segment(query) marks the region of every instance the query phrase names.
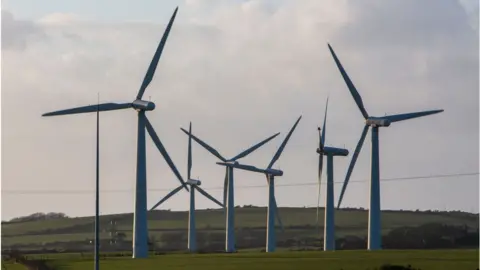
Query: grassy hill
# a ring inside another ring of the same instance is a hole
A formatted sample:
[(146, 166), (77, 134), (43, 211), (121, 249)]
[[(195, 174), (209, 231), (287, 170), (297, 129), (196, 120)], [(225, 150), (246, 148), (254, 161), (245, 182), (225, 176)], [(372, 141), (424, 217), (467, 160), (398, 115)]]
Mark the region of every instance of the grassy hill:
[[(2, 223), (2, 246), (6, 247), (15, 244), (36, 244), (63, 241), (81, 241), (93, 238), (94, 217), (77, 217), (21, 222), (10, 222)], [(465, 225), (471, 228), (478, 228), (479, 214), (457, 212), (383, 211), (382, 218), (382, 229), (384, 234), (395, 228), (406, 226), (417, 226), (428, 223), (440, 223), (450, 225)], [(284, 237), (301, 237), (308, 236), (321, 237), (323, 233), (323, 208), (320, 212), (321, 234), (315, 230), (316, 208), (279, 208), (285, 230)], [(159, 238), (164, 231), (182, 231), (187, 230), (188, 212), (184, 211), (177, 212), (173, 211), (160, 210), (149, 212), (148, 223), (150, 234)], [(351, 209), (336, 210), (336, 230), (337, 237), (348, 235), (363, 236), (367, 234), (368, 220), (368, 214), (367, 210)], [(237, 230), (246, 228), (264, 230), (266, 222), (266, 207), (236, 207), (235, 222)], [(208, 209), (206, 210), (197, 210), (197, 229), (209, 231), (223, 231), (225, 227), (224, 209)], [(106, 215), (101, 217), (101, 237), (105, 239), (109, 237), (110, 221), (116, 220), (116, 230), (125, 233), (127, 240), (131, 238), (133, 214), (126, 214)]]

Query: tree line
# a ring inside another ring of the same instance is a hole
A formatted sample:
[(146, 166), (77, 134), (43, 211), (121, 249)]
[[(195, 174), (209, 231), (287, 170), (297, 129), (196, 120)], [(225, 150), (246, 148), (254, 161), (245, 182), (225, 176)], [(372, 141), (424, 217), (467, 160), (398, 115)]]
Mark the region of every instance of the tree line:
[[(395, 228), (383, 236), (383, 249), (434, 249), (479, 248), (479, 228), (472, 228), (465, 225), (447, 225), (439, 223), (428, 223), (420, 226)], [(187, 250), (187, 230), (161, 232), (160, 236), (151, 234), (149, 238), (150, 250), (158, 252), (182, 252)], [(290, 231), (286, 226), (284, 234), (277, 230), (277, 246), (293, 250), (321, 250), (323, 246), (323, 239), (319, 237), (298, 236), (298, 231)], [(82, 241), (54, 242), (55, 243), (19, 245), (11, 246), (10, 249), (28, 249), (37, 251), (46, 250), (50, 252), (84, 252), (92, 250), (93, 239), (86, 239)], [(236, 249), (261, 249), (265, 247), (266, 234), (265, 229), (240, 228), (236, 232)], [(222, 230), (198, 230), (197, 235), (197, 245), (200, 252), (210, 253), (215, 252), (223, 252), (224, 248), (225, 234)], [(131, 251), (131, 240), (126, 238), (122, 232), (118, 232), (118, 236), (113, 239), (103, 239), (101, 243), (101, 251)], [(336, 238), (336, 249), (341, 250), (367, 249), (367, 236), (347, 236)]]

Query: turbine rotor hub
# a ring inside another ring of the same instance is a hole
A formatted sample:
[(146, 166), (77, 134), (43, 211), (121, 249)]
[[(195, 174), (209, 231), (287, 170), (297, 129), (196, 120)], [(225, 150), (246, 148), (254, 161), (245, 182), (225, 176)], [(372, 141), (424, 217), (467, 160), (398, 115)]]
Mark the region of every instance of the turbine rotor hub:
[(370, 117), (366, 120), (366, 124), (372, 127), (386, 127), (390, 126), (391, 123), (389, 119), (378, 117)]
[(193, 179), (189, 179), (185, 182), (188, 184), (192, 186), (199, 186), (201, 185), (201, 181), (199, 180)]
[(140, 111), (151, 111), (155, 109), (155, 103), (149, 101), (141, 100), (134, 100), (136, 101), (132, 102), (132, 106), (135, 110)]
[(240, 163), (238, 161), (230, 160), (225, 162), (226, 163), (229, 165), (235, 165)]

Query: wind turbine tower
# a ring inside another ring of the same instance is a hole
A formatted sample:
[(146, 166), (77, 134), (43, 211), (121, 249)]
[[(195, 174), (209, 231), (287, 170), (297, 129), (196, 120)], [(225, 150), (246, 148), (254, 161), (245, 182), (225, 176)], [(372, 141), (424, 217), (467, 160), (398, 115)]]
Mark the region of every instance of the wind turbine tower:
[(155, 109), (155, 105), (153, 102), (142, 100), (145, 90), (152, 80), (158, 63), (166, 42), (178, 10), (177, 6), (168, 24), (151, 62), (141, 86), (134, 101), (127, 103), (106, 103), (95, 105), (85, 106), (46, 113), (41, 116), (53, 116), (73, 114), (87, 113), (99, 111), (108, 111), (132, 108), (137, 111), (138, 116), (137, 133), (137, 157), (136, 180), (135, 203), (133, 230), (133, 258), (144, 258), (148, 257), (148, 239), (147, 216), (147, 190), (146, 167), (146, 155), (145, 128), (154, 142), (166, 161), (186, 190), (188, 191), (188, 188), (178, 172), (176, 168), (154, 130), (145, 113)]
[[(190, 186), (190, 204), (189, 213), (188, 236), (188, 250), (191, 252), (196, 252), (197, 250), (196, 232), (195, 213), (195, 189), (207, 198), (217, 204), (223, 208), (223, 204), (217, 200), (200, 187), (202, 181), (195, 179), (191, 179), (192, 157), (191, 142), (191, 138), (189, 135), (188, 146), (188, 167), (187, 172), (188, 178), (186, 183)], [(156, 204), (152, 207), (150, 211), (155, 209), (164, 202), (182, 189), (184, 185), (180, 185), (168, 194)], [(190, 122), (189, 133), (191, 135), (191, 124)]]
[[(226, 246), (225, 248), (226, 252), (230, 253), (235, 251), (234, 217), (234, 187), (233, 168), (227, 166), (224, 181), (223, 205), (226, 205)], [(200, 145), (213, 155), (224, 162), (232, 164), (238, 163), (237, 160), (244, 157), (248, 155), (272, 139), (279, 135), (279, 133), (275, 134), (272, 136), (251, 147), (232, 158), (228, 159), (224, 158), (219, 152), (212, 147), (189, 132), (182, 128), (181, 129), (182, 131), (193, 138)]]
[(280, 221), (280, 218), (278, 214), (278, 210), (275, 197), (275, 191), (274, 187), (275, 176), (283, 176), (283, 171), (276, 169), (271, 169), (275, 163), (279, 158), (283, 151), (288, 141), (296, 127), (301, 119), (301, 115), (293, 126), (280, 146), (269, 164), (266, 169), (262, 169), (249, 165), (244, 165), (237, 162), (233, 163), (225, 162), (217, 162), (217, 164), (224, 166), (249, 171), (261, 173), (266, 175), (267, 180), (269, 189), (267, 219), (267, 233), (266, 252), (271, 252), (275, 251), (276, 245), (275, 222), (275, 215)]
[(333, 160), (334, 156), (348, 156), (349, 152), (347, 149), (338, 148), (325, 146), (326, 132), (326, 124), (328, 104), (328, 97), (327, 99), (323, 127), (322, 132), (320, 127), (318, 128), (319, 134), (319, 148), (317, 148), (317, 152), (319, 155), (319, 167), (318, 174), (319, 184), (317, 208), (317, 223), (318, 221), (320, 195), (321, 179), (323, 168), (323, 160), (324, 154), (327, 158), (327, 188), (325, 202), (324, 234), (324, 250), (327, 251), (335, 250), (335, 224), (334, 201), (334, 181)]
[(350, 163), (342, 189), (337, 207), (340, 207), (348, 182), (359, 154), (369, 128), (372, 127), (372, 145), (370, 193), (370, 205), (368, 221), (368, 250), (377, 250), (381, 249), (381, 231), (380, 184), (379, 155), (379, 127), (389, 127), (393, 123), (429, 115), (439, 113), (444, 111), (443, 109), (409, 113), (403, 114), (391, 115), (379, 117), (370, 116), (367, 112), (363, 104), (362, 98), (353, 83), (350, 79), (330, 44), (328, 44), (329, 49), (336, 64), (352, 96), (365, 120), (365, 125), (358, 143), (356, 147)]

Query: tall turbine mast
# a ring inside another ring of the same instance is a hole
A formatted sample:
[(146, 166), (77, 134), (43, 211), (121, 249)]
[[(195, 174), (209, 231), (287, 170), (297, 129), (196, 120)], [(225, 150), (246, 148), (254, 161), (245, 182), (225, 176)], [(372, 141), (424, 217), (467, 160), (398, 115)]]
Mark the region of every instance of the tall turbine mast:
[[(223, 203), (226, 207), (226, 232), (225, 251), (229, 253), (236, 251), (235, 250), (234, 217), (235, 206), (234, 205), (234, 178), (233, 167), (227, 166), (224, 180), (224, 184)], [(199, 144), (209, 152), (223, 162), (230, 164), (236, 164), (238, 159), (245, 157), (253, 152), (274, 138), (279, 135), (279, 132), (245, 150), (232, 158), (228, 159), (224, 158), (218, 151), (197, 137), (185, 130), (186, 129), (180, 128), (184, 133), (188, 135)]]
[(268, 182), (268, 199), (267, 222), (266, 252), (271, 252), (275, 251), (276, 245), (275, 222), (275, 217), (278, 219), (281, 226), (281, 220), (279, 215), (275, 197), (275, 193), (274, 186), (275, 176), (283, 176), (283, 171), (276, 169), (271, 169), (275, 163), (280, 157), (288, 141), (299, 122), (302, 116), (300, 116), (295, 123), (280, 146), (270, 162), (266, 169), (262, 169), (249, 165), (244, 165), (237, 162), (233, 163), (225, 162), (217, 162), (217, 164), (224, 166), (249, 171), (265, 174)]
[(380, 192), (379, 146), (379, 127), (388, 127), (392, 123), (439, 113), (444, 111), (443, 109), (393, 115), (388, 115), (381, 117), (373, 117), (368, 114), (364, 106), (361, 96), (352, 82), (330, 44), (328, 44), (329, 49), (334, 60), (356, 104), (365, 120), (365, 125), (351, 160), (341, 192), (337, 208), (340, 207), (347, 185), (369, 128), (372, 127), (372, 143), (370, 195), (369, 223), (368, 244), (368, 250), (375, 250), (381, 249), (381, 245)]
[[(197, 250), (196, 230), (195, 209), (195, 191), (197, 191), (208, 199), (215, 203), (224, 209), (224, 205), (217, 200), (200, 187), (201, 181), (197, 179), (191, 179), (192, 159), (192, 152), (191, 141), (192, 137), (190, 136), (191, 132), (191, 122), (189, 128), (188, 149), (187, 183), (190, 187), (189, 215), (188, 230), (188, 250), (191, 252), (196, 252)], [(184, 186), (180, 185), (169, 193), (151, 208), (150, 211), (152, 211), (162, 204), (164, 202), (181, 190)]]
[[(319, 155), (319, 177), (321, 177), (323, 166), (323, 156), (327, 156), (327, 190), (325, 200), (324, 235), (324, 250), (326, 251), (335, 250), (335, 223), (334, 200), (334, 169), (333, 171), (334, 166), (333, 162), (334, 160), (334, 156), (347, 156), (349, 152), (347, 149), (338, 148), (325, 146), (326, 134), (326, 124), (328, 104), (328, 97), (327, 99), (323, 126), (323, 130), (321, 133), (319, 127), (319, 148), (317, 148), (317, 152)], [(320, 201), (320, 190), (321, 180), (319, 180), (319, 186), (318, 201)], [(317, 203), (317, 223), (319, 219), (318, 214), (319, 206)]]
[(156, 105), (152, 102), (142, 99), (146, 89), (153, 79), (154, 74), (162, 53), (178, 10), (178, 6), (173, 13), (168, 24), (151, 62), (135, 99), (133, 102), (123, 103), (106, 103), (51, 112), (43, 114), (42, 116), (53, 116), (94, 112), (99, 111), (108, 111), (132, 108), (137, 111), (138, 118), (137, 129), (137, 155), (136, 178), (135, 205), (133, 227), (133, 258), (144, 258), (148, 257), (148, 239), (147, 216), (147, 190), (146, 167), (146, 155), (145, 128), (158, 149), (177, 178), (186, 190), (189, 190), (157, 135), (151, 124), (146, 116), (146, 112), (154, 110)]

